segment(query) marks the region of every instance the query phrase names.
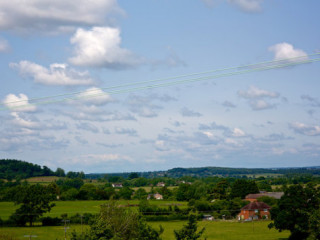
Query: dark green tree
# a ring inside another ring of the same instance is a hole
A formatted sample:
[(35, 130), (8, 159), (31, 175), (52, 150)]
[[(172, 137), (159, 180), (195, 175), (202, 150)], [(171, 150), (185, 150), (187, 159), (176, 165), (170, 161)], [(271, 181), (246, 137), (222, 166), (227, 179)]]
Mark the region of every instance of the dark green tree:
[(212, 194), (214, 199), (226, 199), (227, 197), (227, 189), (229, 186), (229, 184), (226, 179), (222, 179), (224, 180), (219, 181), (216, 185), (212, 190)]
[(132, 172), (134, 173), (130, 173), (128, 177), (130, 180), (137, 178), (139, 178), (139, 177), (138, 173)]
[(140, 188), (136, 190), (135, 193), (134, 197), (137, 199), (141, 200), (143, 199), (147, 199), (148, 194), (145, 189), (141, 188)]
[(275, 223), (269, 224), (269, 228), (274, 227), (280, 231), (284, 230), (288, 230), (292, 233), (289, 238), (291, 240), (300, 240), (307, 239), (311, 236), (318, 236), (318, 238), (312, 238), (315, 239), (319, 239), (319, 231), (320, 219), (318, 218), (319, 214), (320, 196), (320, 190), (311, 184), (307, 184), (305, 187), (301, 185), (293, 185), (287, 188), (284, 194), (278, 202), (278, 206), (271, 209), (271, 216)]
[(21, 205), (10, 218), (19, 225), (25, 225), (28, 221), (31, 227), (34, 221), (45, 213), (50, 211), (55, 204), (50, 202), (55, 199), (55, 195), (50, 188), (44, 186), (38, 185), (33, 185), (25, 187), (21, 187), (15, 196), (15, 202), (14, 200), (15, 205)]
[(59, 177), (65, 177), (65, 171), (61, 168), (57, 168), (55, 172), (55, 175)]
[(174, 232), (176, 240), (193, 240), (200, 239), (205, 230), (205, 228), (203, 228), (199, 231), (197, 233), (197, 219), (196, 215), (193, 214), (189, 215), (189, 216), (187, 225), (184, 225), (182, 229), (178, 230), (174, 230)]
[(244, 179), (237, 179), (232, 186), (231, 191), (230, 197), (233, 198), (239, 197), (243, 199), (244, 199), (247, 194), (254, 193), (259, 193), (259, 190), (257, 184), (256, 185), (255, 181), (248, 181)]
[(124, 187), (119, 190), (119, 194), (120, 198), (122, 198), (126, 200), (130, 200), (133, 192), (134, 192), (131, 188), (127, 187)]

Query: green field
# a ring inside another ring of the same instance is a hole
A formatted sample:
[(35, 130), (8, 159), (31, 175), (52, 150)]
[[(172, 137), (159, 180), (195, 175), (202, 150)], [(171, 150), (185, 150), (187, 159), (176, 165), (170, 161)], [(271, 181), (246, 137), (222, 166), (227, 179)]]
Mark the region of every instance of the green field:
[[(286, 231), (280, 233), (275, 230), (269, 230), (267, 226), (270, 222), (266, 221), (251, 222), (245, 223), (240, 223), (233, 221), (216, 221), (212, 222), (204, 221), (200, 221), (199, 225), (206, 228), (205, 235), (206, 239), (238, 239), (244, 239), (248, 240), (253, 239), (265, 240), (280, 239), (286, 239), (290, 233)], [(63, 226), (51, 227), (42, 227), (36, 226), (34, 227), (24, 227), (20, 228), (8, 227), (0, 228), (0, 240), (1, 238), (1, 234), (7, 234), (16, 236), (17, 239), (28, 239), (23, 236), (25, 235), (37, 235), (38, 237), (33, 239), (53, 240), (58, 239), (64, 239), (64, 233)], [(55, 206), (50, 213), (45, 216), (58, 217), (62, 214), (67, 213), (69, 217), (78, 213), (98, 213), (100, 206), (107, 201), (57, 201)], [(173, 230), (180, 229), (185, 222), (181, 221), (171, 221), (169, 222), (149, 222), (150, 225), (156, 228), (161, 224), (164, 228), (164, 232), (162, 236), (163, 240), (167, 240), (174, 239)], [(15, 210), (16, 206), (11, 202), (0, 202), (0, 217), (3, 219), (7, 219)], [(152, 200), (150, 204), (165, 206), (176, 204), (183, 208), (187, 206), (187, 202), (161, 201)], [(119, 204), (124, 205), (130, 205), (136, 208), (139, 201), (137, 200), (132, 200), (128, 201), (119, 201)], [(74, 228), (77, 232), (81, 232), (81, 225), (71, 225), (68, 230), (69, 234)]]
[[(67, 212), (68, 216), (74, 215), (77, 213), (98, 213), (100, 209), (100, 206), (108, 201), (104, 200), (101, 201), (95, 200), (92, 201), (59, 201), (53, 202), (57, 205), (52, 208), (51, 212), (44, 215), (45, 216), (55, 217), (59, 217), (63, 214)], [(17, 207), (11, 202), (0, 202), (0, 218), (4, 220), (8, 219), (10, 215), (14, 212)], [(169, 201), (164, 201), (150, 200), (150, 205), (157, 205), (163, 207), (171, 205), (178, 205), (180, 209), (187, 207), (187, 202)], [(132, 200), (128, 201), (124, 200), (117, 201), (121, 205), (127, 206), (130, 205), (136, 208), (139, 203), (139, 200)]]
[[(268, 230), (267, 225), (271, 222), (266, 221), (242, 223), (222, 221), (215, 222), (199, 222), (199, 227), (205, 227), (206, 229), (203, 236), (210, 240), (237, 240), (241, 239), (250, 240), (274, 240), (287, 239), (289, 232), (285, 231), (280, 233), (275, 230)], [(47, 240), (64, 239), (64, 231), (63, 226), (59, 226), (55, 227), (34, 227), (12, 228), (7, 227), (5, 228), (0, 228), (0, 233), (5, 234), (14, 235), (18, 239), (28, 239), (23, 236), (26, 235), (37, 235), (36, 239)], [(185, 222), (179, 221), (174, 221), (170, 222), (153, 222), (148, 224), (156, 228), (161, 224), (164, 228), (164, 232), (162, 236), (162, 240), (174, 240), (174, 235), (173, 230), (181, 228)], [(71, 225), (67, 231), (68, 235), (74, 230), (81, 233), (81, 225)], [(87, 225), (82, 228), (86, 229)]]

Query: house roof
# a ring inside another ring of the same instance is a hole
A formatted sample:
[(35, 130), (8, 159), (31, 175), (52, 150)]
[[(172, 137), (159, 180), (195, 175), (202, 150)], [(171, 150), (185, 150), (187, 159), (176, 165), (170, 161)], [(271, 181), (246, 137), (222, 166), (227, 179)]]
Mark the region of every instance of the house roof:
[(243, 210), (254, 210), (258, 209), (259, 210), (268, 209), (272, 208), (270, 206), (263, 202), (252, 202), (242, 208), (240, 209)]
[(249, 194), (244, 198), (249, 199), (256, 199), (260, 197), (265, 196), (272, 197), (276, 199), (280, 199), (283, 195), (285, 193), (281, 192), (266, 192), (262, 193), (254, 194)]

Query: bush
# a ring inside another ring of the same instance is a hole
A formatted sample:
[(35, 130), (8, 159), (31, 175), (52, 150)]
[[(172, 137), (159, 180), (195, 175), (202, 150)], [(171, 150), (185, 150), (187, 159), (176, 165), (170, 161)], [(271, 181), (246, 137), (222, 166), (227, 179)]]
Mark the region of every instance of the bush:
[(90, 224), (92, 219), (94, 219), (96, 215), (95, 214), (87, 213), (82, 214), (82, 223), (81, 220), (81, 214), (78, 213), (70, 217), (70, 222), (72, 222), (74, 224)]
[(44, 217), (41, 219), (42, 225), (43, 226), (56, 226), (63, 225), (62, 220), (61, 218), (55, 217), (56, 218), (48, 217)]

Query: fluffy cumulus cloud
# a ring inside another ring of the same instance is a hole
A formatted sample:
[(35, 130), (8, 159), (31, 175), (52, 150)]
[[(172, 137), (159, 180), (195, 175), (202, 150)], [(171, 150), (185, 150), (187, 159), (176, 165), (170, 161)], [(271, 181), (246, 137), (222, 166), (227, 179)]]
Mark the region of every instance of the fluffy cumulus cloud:
[(261, 110), (273, 108), (277, 105), (275, 104), (270, 103), (265, 100), (266, 99), (276, 99), (280, 97), (280, 93), (260, 89), (254, 86), (250, 86), (247, 90), (242, 90), (238, 91), (238, 96), (242, 98), (247, 99), (249, 104), (253, 111), (254, 110)]
[(303, 135), (312, 136), (319, 136), (320, 134), (320, 126), (314, 125), (316, 126), (312, 126), (299, 122), (296, 122), (289, 124), (289, 127), (295, 131), (295, 132)]
[(262, 99), (257, 99), (259, 100), (253, 100), (249, 101), (249, 104), (253, 111), (254, 110), (256, 111), (261, 110), (270, 109), (276, 107), (276, 105), (274, 104), (269, 103), (266, 101)]
[(135, 66), (142, 61), (137, 57), (130, 51), (120, 47), (121, 41), (120, 30), (116, 28), (106, 27), (94, 27), (90, 30), (78, 29), (74, 35), (71, 39), (71, 43), (75, 46), (74, 53), (75, 55), (69, 59), (72, 64), (80, 66), (102, 67), (114, 69), (120, 69)]
[(248, 90), (242, 90), (238, 91), (238, 95), (243, 98), (249, 99), (262, 98), (266, 97), (269, 98), (277, 98), (279, 97), (279, 93), (267, 91), (268, 90), (259, 89), (259, 88), (254, 86), (250, 86)]
[(232, 132), (232, 136), (237, 137), (244, 137), (246, 135), (244, 131), (238, 128), (234, 128)]
[(7, 41), (7, 40), (4, 39), (0, 37), (0, 52), (5, 52), (9, 50), (9, 45)]
[(85, 0), (72, 1), (58, 0), (30, 0), (26, 1), (16, 0), (11, 0), (9, 1), (0, 1), (0, 30), (6, 30), (17, 31), (27, 33), (31, 30), (46, 32), (64, 32), (73, 30), (76, 26), (91, 26), (104, 24), (108, 21), (107, 17), (112, 15), (110, 13), (118, 13), (122, 12), (118, 6), (116, 0), (93, 0), (89, 1)]
[(29, 77), (33, 78), (36, 83), (48, 85), (62, 85), (66, 86), (81, 85), (88, 85), (93, 84), (94, 81), (91, 79), (88, 72), (79, 72), (71, 68), (66, 64), (57, 64), (59, 63), (52, 64), (47, 68), (32, 62), (26, 61), (21, 61), (18, 63), (10, 63), (10, 67), (18, 70), (22, 76)]
[(10, 110), (14, 112), (32, 112), (36, 111), (36, 107), (33, 105), (29, 103), (29, 97), (24, 94), (15, 95), (13, 94), (8, 94), (3, 101), (3, 105)]
[(85, 103), (89, 105), (96, 105), (100, 106), (113, 101), (110, 95), (102, 90), (102, 89), (96, 87), (92, 87), (82, 92), (77, 95), (77, 100), (79, 100), (83, 103)]
[(279, 43), (269, 47), (269, 51), (273, 52), (274, 54), (274, 60), (279, 60), (288, 59), (292, 62), (304, 60), (308, 59), (307, 55), (303, 50), (294, 48), (295, 47), (291, 44), (284, 42), (283, 43)]
[(263, 0), (227, 0), (228, 3), (233, 5), (237, 7), (243, 11), (248, 12), (257, 12), (261, 11), (261, 5), (263, 2)]
[(12, 112), (11, 115), (13, 118), (12, 122), (14, 126), (20, 127), (22, 128), (35, 129), (40, 127), (39, 123), (30, 119), (25, 118), (20, 116), (20, 114), (16, 112)]

